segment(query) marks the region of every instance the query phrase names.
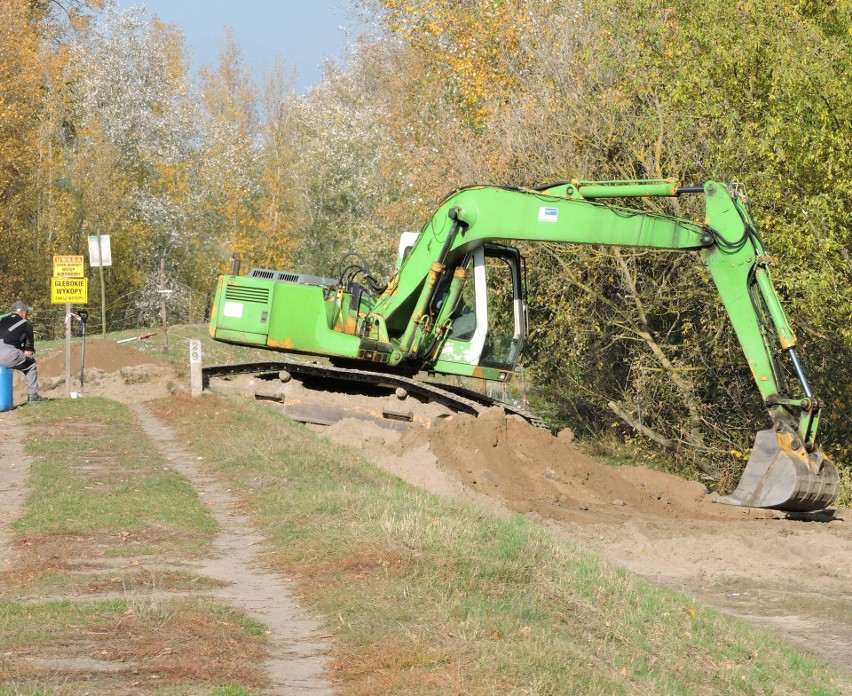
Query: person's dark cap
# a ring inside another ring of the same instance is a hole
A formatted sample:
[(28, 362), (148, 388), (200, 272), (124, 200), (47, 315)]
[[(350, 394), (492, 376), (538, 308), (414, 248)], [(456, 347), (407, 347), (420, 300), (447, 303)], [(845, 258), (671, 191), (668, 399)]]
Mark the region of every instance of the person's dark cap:
[(12, 304), (10, 308), (12, 312), (30, 312), (31, 308), (27, 306), (24, 302), (17, 301)]

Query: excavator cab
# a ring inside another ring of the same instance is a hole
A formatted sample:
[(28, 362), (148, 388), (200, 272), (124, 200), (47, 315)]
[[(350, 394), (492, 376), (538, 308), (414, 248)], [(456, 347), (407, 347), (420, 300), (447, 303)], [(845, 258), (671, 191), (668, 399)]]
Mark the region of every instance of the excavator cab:
[(522, 353), (526, 338), (527, 320), (523, 258), (517, 248), (486, 243), (468, 253), (462, 264), (465, 270), (466, 282), (449, 320), (449, 334), (434, 366), (436, 371), (505, 381), (514, 369)]

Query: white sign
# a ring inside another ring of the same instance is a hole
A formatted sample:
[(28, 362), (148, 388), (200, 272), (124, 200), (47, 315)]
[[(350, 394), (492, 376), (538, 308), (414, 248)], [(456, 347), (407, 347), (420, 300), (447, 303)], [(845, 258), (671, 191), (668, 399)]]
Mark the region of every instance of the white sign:
[(190, 339), (189, 343), (190, 355), (190, 369), (191, 391), (192, 396), (196, 397), (201, 395), (203, 391), (203, 380), (202, 363), (201, 342), (197, 339)]
[(558, 222), (558, 208), (550, 207), (539, 207), (538, 222)]
[(88, 240), (90, 263), (90, 267), (111, 266), (111, 256), (110, 235), (89, 235)]
[(229, 301), (224, 303), (223, 312), (223, 316), (231, 318), (242, 318), (243, 314), (243, 303)]

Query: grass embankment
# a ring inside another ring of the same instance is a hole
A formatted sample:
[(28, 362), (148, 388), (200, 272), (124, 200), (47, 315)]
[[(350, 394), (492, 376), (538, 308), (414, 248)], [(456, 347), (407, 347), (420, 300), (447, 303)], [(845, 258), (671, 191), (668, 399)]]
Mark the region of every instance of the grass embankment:
[(329, 618), (328, 629), (334, 635), (337, 670), (345, 694), (790, 694), (825, 694), (841, 692), (824, 666), (758, 631), (651, 585), (550, 536), (522, 518), (500, 519), (473, 508), (452, 504), (415, 489), (365, 463), (349, 450), (330, 444), (256, 404), (214, 397), (158, 403), (158, 413), (244, 497), (275, 549), (278, 569), (297, 578), (302, 595)]
[[(188, 372), (188, 348), (190, 339), (197, 339), (201, 341), (204, 365), (211, 365), (274, 361), (281, 354), (264, 349), (233, 345), (214, 341), (210, 338), (207, 325), (176, 325), (168, 328), (168, 348), (164, 349), (164, 338), (159, 328), (126, 330), (106, 334), (106, 339), (112, 341), (135, 337), (151, 330), (158, 332), (145, 341), (137, 340), (123, 344), (150, 355), (153, 361), (166, 361), (182, 372)], [(694, 478), (698, 472), (694, 467), (673, 462), (671, 457), (661, 456), (653, 449), (633, 443), (626, 443), (616, 437), (599, 437), (586, 441), (579, 437), (575, 442), (578, 447), (594, 458), (615, 465), (640, 463), (645, 466), (688, 478)], [(729, 493), (735, 488), (744, 467), (745, 456), (740, 458), (722, 471), (716, 489)], [(834, 505), (845, 508), (852, 507), (852, 468), (836, 461), (840, 466), (841, 487)], [(65, 343), (63, 338), (38, 343), (40, 357), (53, 355), (61, 351)], [(88, 336), (90, 341), (102, 338), (100, 334)], [(81, 337), (75, 336), (72, 341), (79, 343)], [(475, 382), (465, 385), (476, 389)]]
[[(238, 695), (248, 693), (243, 687), (262, 686), (265, 678), (257, 666), (264, 653), (263, 628), (232, 607), (199, 599), (210, 583), (182, 568), (179, 563), (208, 554), (217, 525), (189, 483), (167, 466), (137, 427), (126, 407), (99, 398), (73, 401), (55, 401), (20, 411), (31, 429), (26, 448), (33, 459), (29, 481), (31, 493), (23, 515), (13, 525), (19, 542), (16, 567), (3, 574), (0, 592), (0, 694), (78, 694), (163, 693)], [(161, 685), (189, 687), (179, 692), (162, 690)]]
[[(336, 680), (343, 694), (840, 694), (850, 688), (825, 666), (761, 632), (649, 584), (553, 538), (520, 517), (502, 520), (474, 508), (448, 503), (387, 476), (347, 450), (331, 444), (254, 403), (209, 397), (161, 402), (153, 407), (239, 496), (276, 551), (271, 561), (291, 578), (305, 600), (327, 617), (327, 632), (333, 636)], [(143, 560), (206, 553), (212, 533), (197, 499), (176, 480), (165, 518), (160, 485), (139, 485), (140, 478), (158, 479), (165, 472), (122, 406), (94, 399), (23, 410), (37, 427), (28, 445), (37, 456), (34, 496), (16, 531), (43, 554), (29, 565), (101, 545), (103, 552)], [(5, 583), (0, 613), (1, 655), (50, 655), (68, 642), (87, 640), (124, 660), (150, 657), (154, 668), (141, 674), (139, 693), (186, 694), (243, 694), (261, 682), (253, 668), (263, 647), (258, 627), (231, 609), (181, 599), (32, 602), (78, 582), (96, 582), (82, 574), (69, 580), (65, 566), (47, 567)], [(194, 586), (197, 579), (177, 576), (150, 577), (116, 569), (117, 585)], [(88, 470), (97, 452), (108, 461), (146, 463), (140, 469), (128, 466), (118, 479), (93, 478)], [(178, 673), (180, 662), (216, 665), (217, 671)], [(80, 441), (58, 426), (89, 432), (82, 458)], [(63, 485), (38, 472), (42, 466), (56, 467)], [(175, 342), (172, 359), (185, 362), (186, 346)], [(14, 659), (20, 680), (27, 662)], [(7, 670), (11, 658), (0, 657), (0, 666)], [(71, 680), (62, 689), (83, 690)], [(109, 439), (114, 428), (122, 434), (119, 441)]]

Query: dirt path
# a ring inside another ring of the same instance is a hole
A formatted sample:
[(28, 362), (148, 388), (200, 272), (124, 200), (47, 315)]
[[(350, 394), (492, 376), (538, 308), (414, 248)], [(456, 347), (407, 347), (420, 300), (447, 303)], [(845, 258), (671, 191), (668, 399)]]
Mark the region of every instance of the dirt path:
[(195, 567), (197, 573), (225, 583), (224, 588), (210, 593), (216, 598), (244, 610), (250, 616), (266, 625), (270, 633), (271, 653), (265, 667), (274, 687), (272, 693), (290, 696), (326, 696), (334, 693), (327, 676), (331, 670), (330, 645), (321, 634), (319, 622), (300, 608), (282, 576), (263, 569), (263, 537), (256, 533), (246, 516), (238, 512), (238, 500), (218, 482), (201, 471), (196, 456), (180, 447), (172, 430), (162, 423), (141, 404), (137, 403), (131, 407), (144, 431), (160, 453), (178, 473), (187, 478), (205, 502), (221, 529), (214, 543), (214, 555)]
[(23, 509), (27, 493), (27, 479), (30, 461), (24, 450), (24, 443), (26, 439), (26, 431), (21, 416), (15, 411), (0, 412), (0, 438), (4, 444), (0, 451), (0, 574), (13, 568), (14, 562), (12, 525)]

